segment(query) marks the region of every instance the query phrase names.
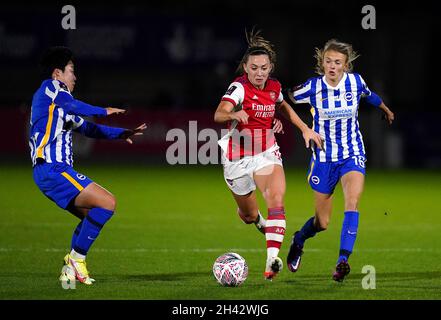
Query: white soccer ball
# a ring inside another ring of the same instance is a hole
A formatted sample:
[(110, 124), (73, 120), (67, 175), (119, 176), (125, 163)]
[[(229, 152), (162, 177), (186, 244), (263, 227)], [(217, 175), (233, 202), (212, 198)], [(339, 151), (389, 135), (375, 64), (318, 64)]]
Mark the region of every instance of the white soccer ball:
[(230, 252), (222, 255), (218, 257), (214, 263), (213, 268), (213, 273), (217, 281), (223, 286), (238, 286), (242, 284), (246, 279), (248, 275), (248, 267), (246, 262), (244, 258), (236, 253)]

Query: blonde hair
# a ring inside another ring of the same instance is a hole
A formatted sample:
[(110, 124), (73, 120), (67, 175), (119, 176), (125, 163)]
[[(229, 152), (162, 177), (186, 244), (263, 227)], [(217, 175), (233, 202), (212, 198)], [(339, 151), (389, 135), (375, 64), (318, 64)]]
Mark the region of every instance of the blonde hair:
[(324, 54), (328, 51), (332, 50), (344, 54), (346, 57), (346, 62), (348, 66), (347, 72), (352, 72), (353, 68), (353, 61), (359, 57), (359, 54), (355, 51), (353, 49), (352, 45), (347, 43), (341, 42), (336, 39), (331, 39), (326, 42), (325, 46), (321, 49), (315, 47), (315, 53), (314, 57), (315, 57), (317, 61), (315, 71), (320, 75), (324, 75), (323, 62), (324, 58)]
[(247, 63), (249, 56), (254, 55), (268, 55), (270, 63), (271, 63), (272, 69), (271, 71), (274, 71), (276, 59), (276, 53), (273, 48), (273, 44), (267, 40), (260, 36), (261, 30), (254, 31), (254, 27), (250, 33), (245, 30), (246, 39), (248, 44), (247, 50), (241, 60), (239, 65), (237, 69), (237, 73), (244, 74), (245, 72), (243, 65)]

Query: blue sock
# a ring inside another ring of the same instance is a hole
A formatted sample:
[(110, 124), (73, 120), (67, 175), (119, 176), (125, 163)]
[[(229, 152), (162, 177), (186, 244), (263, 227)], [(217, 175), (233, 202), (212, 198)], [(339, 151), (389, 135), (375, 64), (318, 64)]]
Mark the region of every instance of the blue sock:
[(343, 259), (347, 261), (351, 253), (352, 253), (357, 234), (359, 219), (359, 213), (355, 211), (346, 211), (341, 232), (341, 238), (340, 247), (339, 258), (337, 263), (340, 263)]
[(83, 255), (86, 255), (91, 246), (98, 236), (101, 230), (104, 225), (113, 215), (113, 211), (101, 208), (92, 208), (89, 212), (83, 221), (81, 231), (77, 237), (76, 242), (73, 248), (75, 251)]
[(73, 249), (75, 245), (77, 238), (81, 230), (82, 224), (84, 220), (81, 220), (74, 231), (74, 232), (72, 236), (71, 245), (71, 249)]
[(301, 229), (295, 236), (295, 243), (303, 248), (305, 240), (314, 236), (317, 232), (321, 231), (316, 228), (314, 224), (314, 217), (311, 217), (304, 225)]

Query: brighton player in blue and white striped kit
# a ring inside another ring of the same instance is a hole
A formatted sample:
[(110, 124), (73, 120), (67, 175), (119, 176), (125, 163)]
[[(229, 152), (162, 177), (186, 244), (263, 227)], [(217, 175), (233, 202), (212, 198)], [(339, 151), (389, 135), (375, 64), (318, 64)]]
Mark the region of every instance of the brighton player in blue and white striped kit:
[(74, 72), (73, 55), (70, 49), (63, 47), (52, 47), (45, 54), (41, 62), (46, 78), (33, 96), (30, 126), (30, 145), (33, 168), (33, 178), (40, 190), (60, 207), (70, 212), (81, 220), (76, 228), (72, 237), (71, 250), (64, 258), (64, 266), (60, 277), (60, 281), (77, 280), (88, 285), (94, 282), (87, 269), (85, 259), (90, 247), (98, 236), (103, 226), (112, 216), (115, 210), (116, 201), (114, 196), (105, 189), (94, 182), (86, 176), (75, 171), (73, 167), (72, 142), (72, 131), (77, 132), (92, 138), (115, 139), (123, 139), (132, 144), (131, 136), (140, 135), (147, 125), (143, 124), (135, 129), (128, 129), (105, 126), (86, 121), (82, 116), (93, 116), (102, 117), (114, 114), (124, 113), (126, 110), (115, 108), (103, 108), (90, 105), (73, 98), (72, 93), (76, 80)]
[(327, 42), (322, 50), (316, 49), (317, 66), (316, 70), (321, 76), (309, 79), (306, 83), (289, 91), (289, 95), (294, 103), (307, 103), (311, 105), (311, 111), (313, 118), (313, 128), (321, 137), (323, 141), (322, 150), (313, 147), (313, 153), (308, 174), (308, 182), (314, 191), (315, 205), (315, 216), (310, 218), (299, 231), (294, 233), (287, 259), (288, 268), (295, 273), (299, 268), (305, 240), (326, 229), (330, 219), (332, 208), (332, 197), (336, 184), (341, 181), (344, 196), (345, 208), (345, 215), (341, 232), (339, 255), (333, 279), (341, 282), (350, 271), (348, 259), (353, 250), (356, 238), (359, 218), (358, 205), (364, 187), (365, 165), (366, 158), (364, 144), (358, 121), (358, 111), (360, 99), (364, 99), (370, 104), (382, 110), (390, 125), (394, 119), (394, 115), (384, 103), (379, 96), (370, 90), (361, 76), (352, 72), (352, 61), (358, 57), (350, 45), (333, 39)]

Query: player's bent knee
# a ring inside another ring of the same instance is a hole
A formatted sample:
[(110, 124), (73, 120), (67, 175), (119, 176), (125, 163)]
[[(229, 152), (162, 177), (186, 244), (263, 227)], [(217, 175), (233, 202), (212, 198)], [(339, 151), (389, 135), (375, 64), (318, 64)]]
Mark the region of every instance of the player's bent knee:
[(112, 195), (111, 195), (106, 198), (105, 202), (102, 207), (105, 209), (109, 210), (114, 212), (116, 208), (116, 198)]

